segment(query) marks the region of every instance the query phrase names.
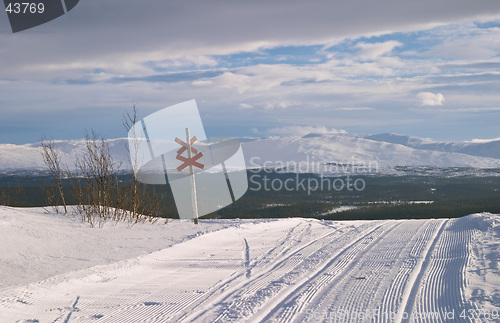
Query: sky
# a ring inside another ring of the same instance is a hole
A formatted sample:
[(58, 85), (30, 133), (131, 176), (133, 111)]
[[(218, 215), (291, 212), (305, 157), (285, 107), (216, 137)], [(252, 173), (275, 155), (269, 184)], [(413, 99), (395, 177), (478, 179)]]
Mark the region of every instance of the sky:
[(441, 141), (462, 141), (500, 137), (500, 2), (496, 0), (431, 0), (269, 1), (188, 0), (180, 1), (82, 0), (75, 8), (59, 18), (37, 27), (13, 34), (5, 12), (0, 14), (0, 143), (30, 143), (39, 141), (42, 135), (56, 139), (78, 139), (84, 137), (85, 130), (93, 129), (108, 138), (127, 137), (122, 117), (135, 103), (139, 118), (179, 102), (196, 99), (208, 136), (256, 137), (302, 135), (312, 132), (346, 132), (358, 134), (397, 133), (429, 138)]

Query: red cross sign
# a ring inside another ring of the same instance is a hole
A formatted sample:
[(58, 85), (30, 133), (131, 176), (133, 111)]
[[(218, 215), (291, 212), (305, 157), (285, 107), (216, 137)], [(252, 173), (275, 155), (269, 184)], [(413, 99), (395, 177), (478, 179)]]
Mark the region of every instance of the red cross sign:
[[(177, 152), (177, 154), (176, 159), (181, 161), (184, 163), (178, 167), (177, 168), (178, 172), (182, 171), (185, 168), (189, 166), (194, 166), (203, 169), (204, 165), (196, 161), (204, 155), (196, 149), (191, 146), (197, 140), (196, 135), (189, 140), (189, 145), (178, 138), (176, 136), (175, 141), (175, 142), (182, 146)], [(191, 151), (191, 152), (195, 154), (195, 155), (190, 158), (187, 158), (181, 155), (183, 153), (188, 149), (189, 146)]]

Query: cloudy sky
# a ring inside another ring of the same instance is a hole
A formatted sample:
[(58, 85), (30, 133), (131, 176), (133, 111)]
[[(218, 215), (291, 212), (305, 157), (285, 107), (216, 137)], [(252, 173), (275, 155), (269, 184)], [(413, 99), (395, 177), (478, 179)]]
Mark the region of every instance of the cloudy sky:
[(60, 18), (33, 29), (12, 34), (6, 13), (0, 13), (0, 143), (25, 143), (38, 141), (42, 134), (58, 139), (82, 138), (85, 129), (94, 129), (109, 138), (126, 137), (121, 117), (135, 102), (140, 117), (182, 101), (196, 99), (209, 136), (242, 136), (299, 135), (314, 131), (328, 132), (336, 129), (361, 134), (393, 132), (447, 141), (458, 141), (500, 137), (500, 2), (496, 0), (433, 0), (267, 1), (189, 0), (179, 1), (81, 0), (77, 7)]

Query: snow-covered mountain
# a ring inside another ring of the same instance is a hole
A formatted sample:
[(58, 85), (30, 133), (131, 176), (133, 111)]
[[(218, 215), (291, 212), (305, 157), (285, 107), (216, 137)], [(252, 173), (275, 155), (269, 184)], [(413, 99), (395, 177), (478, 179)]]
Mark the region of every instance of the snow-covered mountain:
[(465, 154), (475, 156), (496, 158), (500, 158), (500, 140), (491, 140), (463, 142), (437, 142), (427, 138), (422, 138), (396, 134), (392, 133), (385, 133), (383, 134), (371, 135), (363, 137), (366, 139), (383, 142), (403, 145), (412, 148), (422, 150), (428, 150), (444, 152), (452, 152)]
[(487, 157), (481, 157), (463, 153), (418, 149), (401, 144), (378, 141), (347, 134), (313, 134), (302, 137), (287, 137), (260, 139), (243, 144), (244, 152), (247, 162), (247, 166), (256, 166), (265, 162), (273, 161), (277, 163), (291, 161), (299, 162), (304, 161), (356, 164), (368, 164), (375, 161), (380, 167), (393, 166), (422, 166), (445, 167), (464, 167), (487, 168), (500, 166), (500, 159)]
[[(274, 137), (259, 139), (248, 139), (242, 140), (243, 150), (248, 167), (268, 166), (272, 167), (296, 163), (323, 163), (357, 165), (376, 165), (380, 167), (409, 166), (454, 167), (493, 168), (500, 168), (500, 141), (452, 143), (440, 143), (428, 139), (392, 134), (385, 134), (365, 136), (360, 136), (349, 134), (324, 134), (312, 133), (302, 137)], [(45, 167), (42, 160), (38, 143), (21, 145), (0, 144), (0, 170), (38, 169), (43, 170)], [(56, 141), (54, 146), (61, 151), (62, 163), (72, 167), (76, 156), (81, 156), (85, 150), (85, 140), (73, 140), (71, 141)], [(108, 140), (112, 156), (115, 162), (121, 165), (120, 169), (130, 169), (128, 157), (126, 138)]]
[[(17, 145), (11, 144), (0, 144), (0, 170), (43, 170), (45, 167), (41, 153), (40, 143), (32, 143), (30, 144)], [(85, 140), (55, 140), (54, 145), (60, 152), (62, 159), (61, 164), (73, 169), (76, 158), (83, 155), (85, 151)], [(129, 168), (129, 162), (127, 148), (127, 139), (120, 138), (118, 139), (111, 139), (107, 140), (111, 154), (115, 162), (122, 165), (122, 168)]]

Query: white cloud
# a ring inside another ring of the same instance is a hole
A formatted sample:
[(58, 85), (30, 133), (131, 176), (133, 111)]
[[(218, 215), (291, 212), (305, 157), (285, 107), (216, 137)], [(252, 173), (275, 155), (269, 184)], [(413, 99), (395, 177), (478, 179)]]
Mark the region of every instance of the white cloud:
[(333, 128), (329, 128), (324, 126), (287, 126), (285, 127), (280, 127), (269, 130), (270, 134), (282, 136), (303, 136), (311, 133), (332, 134), (342, 134), (347, 132), (343, 130), (338, 130)]
[(163, 60), (158, 61), (154, 63), (154, 68), (170, 68), (174, 67), (197, 66), (213, 66), (217, 65), (217, 60), (209, 56), (205, 55), (194, 55), (192, 56), (186, 56), (171, 58)]
[(439, 93), (425, 92), (419, 92), (416, 97), (419, 105), (424, 106), (441, 106), (443, 105), (445, 100), (443, 94)]
[(339, 108), (335, 110), (346, 111), (365, 111), (374, 110), (374, 108), (368, 107), (342, 107), (344, 108)]
[(300, 105), (300, 102), (282, 101), (277, 100), (277, 101), (273, 103), (269, 103), (265, 105), (264, 109), (268, 110), (281, 109), (286, 109), (291, 107), (295, 107)]
[(357, 54), (363, 59), (373, 60), (377, 58), (391, 53), (394, 48), (404, 45), (397, 41), (387, 41), (380, 43), (368, 43), (362, 42), (358, 43), (355, 47), (359, 49)]
[(252, 105), (245, 103), (240, 103), (238, 107), (240, 109), (252, 109), (253, 107)]
[[(18, 76), (21, 69), (29, 70), (33, 66), (71, 66), (75, 63), (122, 66), (131, 61), (131, 57), (144, 57), (143, 61), (148, 61), (149, 53), (155, 53), (157, 60), (166, 60), (168, 64), (184, 64), (178, 57), (194, 57), (194, 64), (212, 64), (211, 59), (202, 56), (231, 54), (282, 45), (322, 44), (346, 37), (368, 36), (396, 31), (415, 30), (432, 25), (468, 20), (480, 19), (498, 12), (498, 3), (490, 0), (480, 0), (456, 5), (456, 0), (421, 0), (414, 6), (416, 10), (409, 10), (406, 1), (377, 1), (368, 0), (336, 2), (323, 0), (312, 3), (305, 1), (254, 1), (236, 2), (195, 0), (174, 5), (167, 1), (151, 0), (146, 7), (142, 2), (127, 0), (108, 0), (104, 9), (100, 1), (90, 0), (81, 3), (69, 15), (24, 32), (17, 37), (12, 37), (7, 23), (0, 24), (0, 41), (2, 48), (0, 55), (0, 71), (3, 75)], [(383, 43), (383, 45), (369, 45), (359, 49), (369, 55), (380, 55), (392, 49), (395, 44)], [(430, 11), (424, 9), (430, 5), (434, 8)]]
[(473, 139), (469, 141), (465, 141), (467, 142), (474, 143), (487, 143), (495, 141), (500, 141), (500, 137), (496, 137), (498, 138), (486, 139)]
[[(449, 109), (435, 107), (444, 105), (443, 92), (447, 94), (447, 105), (454, 107), (453, 112), (496, 112), (498, 101), (498, 75), (491, 72), (499, 67), (480, 65), (492, 62), (491, 53), (500, 53), (498, 29), (467, 27), (456, 33), (451, 26), (445, 31), (447, 21), (459, 22), (455, 27), (491, 11), (492, 4), (484, 0), (450, 7), (451, 0), (444, 0), (435, 5), (450, 10), (410, 13), (402, 3), (359, 0), (368, 10), (361, 12), (350, 1), (340, 6), (324, 0), (324, 6), (300, 1), (277, 4), (254, 1), (236, 5), (219, 2), (176, 6), (175, 15), (168, 4), (155, 0), (131, 23), (129, 16), (143, 5), (127, 0), (111, 15), (106, 10), (96, 11), (99, 1), (89, 0), (81, 4), (69, 15), (16, 36), (0, 30), (0, 92), (2, 96), (0, 107), (12, 115), (17, 111), (23, 111), (16, 120), (8, 119), (5, 124), (20, 122), (29, 127), (25, 112), (38, 110), (57, 111), (103, 107), (120, 111), (132, 102), (138, 102), (141, 109), (150, 111), (195, 97), (214, 122), (244, 116), (252, 121), (247, 124), (260, 129), (297, 124), (326, 125), (342, 128), (372, 127), (376, 125), (392, 127), (403, 117), (405, 122), (426, 124), (420, 112), (449, 113)], [(278, 52), (290, 50), (282, 45), (317, 45), (298, 52), (299, 63), (290, 55), (290, 59), (275, 65)], [(484, 57), (481, 61), (459, 60), (460, 64), (479, 64), (475, 73), (453, 66), (453, 53), (466, 53), (465, 57)], [(335, 130), (324, 127), (275, 128), (280, 133), (328, 132)], [(399, 108), (415, 102), (415, 93), (419, 93), (416, 101), (421, 105), (430, 107), (404, 110), (405, 115), (399, 115)], [(398, 39), (374, 43), (370, 36), (386, 34), (382, 39)], [(300, 64), (311, 48), (314, 52), (308, 64)], [(398, 50), (403, 42), (408, 52), (402, 56)], [(431, 29), (417, 29), (432, 24), (441, 26)], [(417, 6), (424, 8), (428, 0), (422, 0)], [(428, 75), (440, 72), (441, 67), (447, 75)], [(277, 47), (279, 51), (263, 51)], [(109, 0), (109, 7), (118, 0)], [(420, 30), (416, 33), (405, 33), (410, 30)], [(180, 75), (169, 78), (167, 74)]]
[(196, 80), (191, 83), (192, 85), (199, 86), (209, 86), (213, 84), (214, 82), (211, 80), (205, 80), (201, 79), (203, 80)]
[[(493, 112), (500, 112), (500, 107), (488, 107), (476, 108), (472, 107), (474, 108), (453, 108), (455, 109), (451, 110), (448, 108), (433, 108), (425, 111), (429, 112), (438, 113), (450, 113), (450, 111), (453, 111), (453, 113), (481, 113), (486, 112), (484, 113)], [(422, 112), (422, 108), (411, 108), (408, 110)]]
[(433, 47), (424, 54), (428, 55), (443, 58), (464, 59), (468, 60), (475, 59), (487, 59), (496, 57), (500, 47), (500, 28), (479, 28), (473, 23), (464, 23), (460, 24), (452, 24), (436, 28), (433, 32), (435, 39), (439, 41), (437, 45)]

